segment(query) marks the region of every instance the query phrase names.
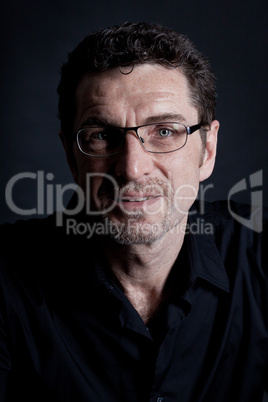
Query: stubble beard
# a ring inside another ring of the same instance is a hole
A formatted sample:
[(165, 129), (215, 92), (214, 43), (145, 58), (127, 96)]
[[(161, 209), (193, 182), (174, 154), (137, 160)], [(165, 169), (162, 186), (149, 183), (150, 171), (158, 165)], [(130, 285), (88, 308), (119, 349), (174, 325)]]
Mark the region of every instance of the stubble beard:
[(160, 222), (151, 223), (146, 220), (146, 217), (141, 214), (132, 214), (131, 217), (126, 217), (122, 220), (117, 220), (110, 214), (106, 214), (108, 215), (103, 217), (108, 223), (110, 231), (110, 236), (118, 243), (124, 245), (144, 244), (149, 245), (155, 242), (163, 237), (172, 227), (171, 223), (171, 219), (167, 216), (162, 218)]
[[(135, 211), (112, 210), (102, 215), (102, 219), (108, 223), (110, 237), (118, 243), (124, 245), (144, 244), (149, 245), (159, 240), (165, 236), (165, 234), (180, 223), (182, 216), (179, 216), (174, 220), (174, 205), (172, 196), (173, 192), (170, 185), (158, 179), (151, 179), (141, 185), (139, 184), (129, 183), (120, 190), (126, 193), (132, 190), (143, 192), (148, 191), (148, 188), (153, 189), (154, 195), (161, 195), (161, 207), (157, 214), (151, 214), (142, 209), (134, 210)], [(100, 197), (103, 211), (108, 205), (108, 198), (106, 193), (102, 190)]]

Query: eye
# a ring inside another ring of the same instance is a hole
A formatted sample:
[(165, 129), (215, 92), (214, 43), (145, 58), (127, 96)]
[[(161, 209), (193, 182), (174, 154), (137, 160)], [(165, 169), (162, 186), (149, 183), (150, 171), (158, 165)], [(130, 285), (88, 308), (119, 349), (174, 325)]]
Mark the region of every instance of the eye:
[[(92, 140), (104, 141), (109, 142), (114, 141), (114, 140), (118, 134), (117, 130), (116, 130), (112, 128), (106, 128), (102, 127), (104, 128), (93, 128), (90, 130), (89, 131), (89, 134)], [(91, 131), (92, 129), (92, 132), (90, 132)]]
[(111, 132), (110, 134), (109, 130), (100, 130), (102, 131), (97, 131), (93, 134), (93, 138), (98, 139), (96, 140), (109, 141), (111, 137)]
[(96, 133), (96, 138), (100, 140), (106, 140), (107, 138), (107, 136), (105, 132), (98, 132), (100, 133)]
[(170, 129), (166, 128), (162, 128), (158, 130), (158, 135), (159, 133), (160, 137), (164, 138), (165, 137), (170, 137), (168, 136), (172, 135), (173, 131)]
[(114, 146), (120, 144), (122, 141), (124, 134), (121, 130), (115, 127), (105, 127), (95, 130), (91, 135), (91, 137), (93, 141), (97, 141), (105, 143)]

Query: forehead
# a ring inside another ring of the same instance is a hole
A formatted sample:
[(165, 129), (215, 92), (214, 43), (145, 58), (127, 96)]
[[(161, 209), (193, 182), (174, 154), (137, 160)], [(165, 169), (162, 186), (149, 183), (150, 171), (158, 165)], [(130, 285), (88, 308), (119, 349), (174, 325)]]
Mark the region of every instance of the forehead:
[(112, 69), (104, 72), (94, 73), (90, 73), (83, 76), (78, 85), (76, 92), (76, 104), (77, 108), (76, 123), (90, 114), (97, 115), (106, 114), (109, 118), (113, 115), (120, 115), (122, 119), (126, 119), (131, 118), (131, 114), (135, 114), (135, 119), (142, 119), (146, 114), (169, 113), (179, 113), (186, 116), (194, 112), (195, 108), (191, 105), (187, 80), (184, 75), (179, 69), (173, 68), (168, 68), (154, 64), (137, 65), (130, 74), (122, 74), (119, 69)]

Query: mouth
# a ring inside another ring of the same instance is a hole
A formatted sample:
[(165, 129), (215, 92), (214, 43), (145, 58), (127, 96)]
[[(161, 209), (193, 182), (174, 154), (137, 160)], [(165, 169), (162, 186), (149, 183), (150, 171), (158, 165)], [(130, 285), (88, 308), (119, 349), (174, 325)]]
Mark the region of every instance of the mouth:
[(120, 183), (116, 186), (112, 183), (104, 183), (101, 187), (98, 195), (104, 206), (110, 208), (110, 212), (114, 208), (114, 213), (118, 213), (120, 209), (123, 212), (139, 212), (148, 213), (157, 209), (161, 208), (169, 197), (169, 186), (165, 183), (156, 179), (152, 179), (142, 183), (129, 182), (127, 183)]
[(142, 202), (152, 199), (158, 198), (160, 196), (148, 196), (144, 197), (123, 197), (117, 200), (117, 202)]
[(129, 196), (125, 196), (119, 197), (116, 201), (117, 205), (120, 209), (121, 211), (129, 213), (136, 211), (140, 211), (139, 212), (143, 211), (144, 214), (147, 210), (147, 214), (151, 208), (155, 208), (154, 205), (158, 205), (159, 199), (162, 197), (158, 195), (145, 195), (147, 196), (127, 195)]

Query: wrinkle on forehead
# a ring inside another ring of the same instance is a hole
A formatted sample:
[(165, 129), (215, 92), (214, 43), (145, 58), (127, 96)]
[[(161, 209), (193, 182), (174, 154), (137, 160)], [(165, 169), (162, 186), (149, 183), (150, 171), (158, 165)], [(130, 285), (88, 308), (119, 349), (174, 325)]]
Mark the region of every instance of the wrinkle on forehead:
[(87, 113), (101, 114), (103, 113), (111, 115), (116, 113), (119, 117), (127, 109), (129, 114), (132, 108), (133, 114), (138, 113), (146, 114), (151, 109), (156, 108), (155, 113), (160, 113), (162, 105), (166, 108), (164, 112), (170, 107), (174, 109), (177, 104), (178, 112), (184, 115), (181, 106), (185, 109), (197, 109), (190, 104), (189, 92), (186, 77), (177, 69), (168, 69), (159, 65), (142, 65), (137, 67), (128, 75), (123, 75), (118, 69), (114, 69), (103, 72), (86, 74), (81, 80), (77, 88), (76, 95), (77, 114), (76, 121), (86, 118)]
[[(129, 97), (133, 91), (138, 94), (156, 92), (161, 96), (162, 93), (171, 93), (175, 90), (179, 90), (178, 83), (178, 77), (181, 76), (180, 85), (181, 89), (188, 93), (188, 87), (186, 77), (177, 69), (168, 69), (159, 65), (146, 64), (137, 66), (135, 68), (129, 75), (124, 75), (116, 68), (102, 72), (85, 74), (80, 81), (77, 87), (76, 94), (76, 100), (78, 100), (81, 95), (88, 97), (88, 99), (96, 97), (102, 98), (107, 96), (112, 97), (119, 94)], [(152, 91), (152, 83), (157, 86), (157, 91)], [(91, 88), (91, 96), (87, 95), (88, 88)]]

